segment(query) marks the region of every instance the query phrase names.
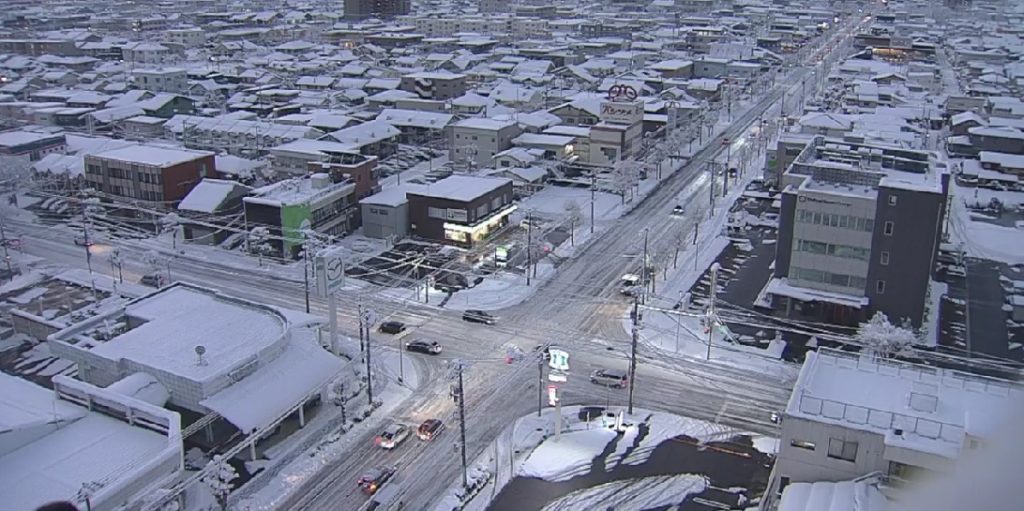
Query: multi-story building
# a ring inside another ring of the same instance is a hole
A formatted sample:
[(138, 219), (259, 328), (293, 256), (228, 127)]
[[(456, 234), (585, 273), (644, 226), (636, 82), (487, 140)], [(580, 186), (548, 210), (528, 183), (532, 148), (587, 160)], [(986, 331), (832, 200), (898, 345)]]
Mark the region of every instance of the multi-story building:
[(164, 42), (177, 45), (186, 48), (197, 48), (203, 46), (206, 41), (206, 36), (204, 30), (198, 27), (189, 27), (187, 28), (177, 28), (167, 29), (162, 32)]
[(910, 321), (916, 328), (921, 325), (935, 257), (941, 237), (948, 190), (948, 175), (935, 170), (930, 153), (889, 146), (866, 144), (852, 137), (837, 139), (815, 137), (792, 163), (781, 179), (782, 203), (774, 276), (765, 289), (775, 310), (786, 315), (851, 325), (864, 321), (876, 312), (882, 312), (895, 322)]
[(442, 100), (460, 97), (467, 91), (466, 75), (442, 71), (422, 71), (408, 74), (401, 77), (399, 89), (416, 94), (422, 99), (438, 99)]
[(23, 131), (17, 130), (15, 131), (0, 132), (0, 156), (16, 157), (26, 161), (38, 161), (49, 153), (60, 152), (64, 150), (66, 146), (65, 138), (63, 134)]
[(512, 121), (503, 121), (481, 118), (470, 118), (454, 123), (451, 128), (450, 159), (455, 162), (470, 162), (477, 167), (488, 165), (496, 154), (512, 147), (512, 139), (523, 133), (518, 124)]
[(224, 151), (236, 156), (262, 156), (271, 148), (288, 142), (305, 138), (313, 139), (322, 136), (323, 132), (311, 127), (223, 117), (215, 118), (186, 115), (175, 115), (163, 125), (165, 136), (179, 141), (186, 147), (198, 149)]
[(188, 87), (188, 83), (186, 70), (179, 68), (152, 68), (142, 69), (136, 68), (132, 73), (132, 77), (133, 83), (136, 89), (158, 92), (183, 93), (187, 91)]
[(928, 475), (955, 473), (961, 457), (984, 446), (1002, 414), (1015, 412), (1024, 395), (1018, 383), (901, 361), (874, 358), (824, 348), (808, 353), (782, 418), (779, 451), (767, 498), (774, 499), (790, 483), (825, 481), (845, 481), (877, 472), (897, 481), (913, 480)]
[(468, 248), (475, 246), (508, 222), (508, 216), (517, 208), (513, 203), (513, 183), (510, 179), (453, 175), (430, 185), (423, 190), (407, 192), (410, 233), (425, 239), (446, 243)]
[(639, 147), (643, 126), (643, 104), (638, 101), (606, 101), (601, 104), (601, 121), (590, 128), (590, 163), (605, 166), (610, 166), (621, 160), (629, 158)]
[(382, 18), (389, 18), (401, 15), (405, 15), (409, 13), (411, 9), (411, 0), (344, 0), (344, 17), (348, 19), (364, 19), (373, 17)]
[[(252, 191), (252, 195), (243, 199), (246, 226), (267, 226), (271, 235), (268, 243), (273, 252), (283, 257), (298, 257), (304, 241), (304, 230), (310, 229), (324, 235), (337, 236), (347, 234), (358, 227), (358, 203), (355, 197), (356, 183), (347, 180), (333, 184), (330, 175), (323, 173), (317, 173), (304, 178), (295, 178), (278, 182)], [(249, 250), (259, 250), (255, 246)]]
[(87, 185), (105, 194), (130, 199), (172, 205), (184, 198), (200, 180), (206, 177), (218, 178), (213, 152), (208, 152), (139, 144), (126, 146), (85, 156), (85, 178)]

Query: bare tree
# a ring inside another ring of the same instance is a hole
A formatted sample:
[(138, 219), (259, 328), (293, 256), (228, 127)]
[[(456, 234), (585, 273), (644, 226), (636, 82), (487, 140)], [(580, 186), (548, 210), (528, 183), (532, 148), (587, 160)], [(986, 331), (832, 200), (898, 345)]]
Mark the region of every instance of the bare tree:
[(570, 239), (571, 245), (574, 245), (574, 233), (576, 225), (580, 223), (583, 220), (584, 216), (582, 208), (576, 200), (570, 199), (565, 202), (564, 208), (567, 213), (567, 220), (570, 225)]

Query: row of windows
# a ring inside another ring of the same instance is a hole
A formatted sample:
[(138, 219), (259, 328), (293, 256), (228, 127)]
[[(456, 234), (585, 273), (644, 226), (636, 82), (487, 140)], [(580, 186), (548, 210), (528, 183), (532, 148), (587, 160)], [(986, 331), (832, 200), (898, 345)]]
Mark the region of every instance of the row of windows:
[(836, 286), (860, 289), (864, 289), (866, 285), (866, 279), (861, 277), (798, 267), (793, 267), (792, 272), (793, 276), (798, 279), (813, 282), (828, 284)]
[(870, 250), (865, 248), (806, 240), (797, 240), (796, 250), (800, 252), (833, 256), (843, 258), (854, 259), (866, 261), (870, 258)]
[(796, 213), (796, 222), (828, 226), (867, 232), (872, 232), (874, 228), (874, 219), (845, 215), (833, 214), (817, 212), (806, 210), (798, 210)]
[[(855, 441), (849, 441), (836, 438), (830, 438), (829, 440), (827, 457), (843, 460), (851, 462), (855, 462), (859, 444)], [(816, 444), (813, 442), (794, 439), (789, 443), (793, 447), (812, 451), (816, 450)]]

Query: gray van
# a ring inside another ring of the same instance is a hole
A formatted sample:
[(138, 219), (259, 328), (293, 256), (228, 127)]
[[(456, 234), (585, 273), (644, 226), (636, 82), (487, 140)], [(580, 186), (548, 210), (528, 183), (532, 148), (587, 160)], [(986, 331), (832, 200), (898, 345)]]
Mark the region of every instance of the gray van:
[(628, 381), (628, 377), (625, 371), (609, 369), (597, 369), (591, 373), (590, 380), (593, 383), (609, 387), (622, 388), (626, 388)]

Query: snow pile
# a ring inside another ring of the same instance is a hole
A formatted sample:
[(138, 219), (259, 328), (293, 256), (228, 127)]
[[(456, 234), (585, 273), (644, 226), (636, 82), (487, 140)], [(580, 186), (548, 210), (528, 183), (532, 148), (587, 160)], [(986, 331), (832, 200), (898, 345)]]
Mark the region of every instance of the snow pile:
[(707, 480), (702, 476), (690, 474), (663, 476), (622, 480), (576, 491), (554, 501), (543, 508), (544, 511), (552, 511), (566, 509), (651, 509), (668, 507), (682, 503), (689, 495), (702, 493), (708, 486)]
[(550, 438), (538, 447), (521, 466), (518, 472), (519, 476), (539, 478), (554, 482), (564, 481), (589, 472), (594, 458), (601, 454), (609, 442), (617, 436), (614, 431), (604, 428), (564, 433), (559, 439)]
[(762, 453), (770, 455), (776, 455), (779, 450), (779, 445), (780, 439), (757, 435), (751, 435), (751, 440), (754, 448)]
[(711, 423), (701, 420), (666, 414), (658, 413), (649, 415), (641, 421), (649, 427), (647, 435), (642, 438), (637, 446), (621, 463), (629, 465), (638, 465), (645, 462), (658, 445), (668, 440), (681, 436), (688, 436), (700, 442), (718, 439), (735, 434), (735, 430), (727, 426)]

